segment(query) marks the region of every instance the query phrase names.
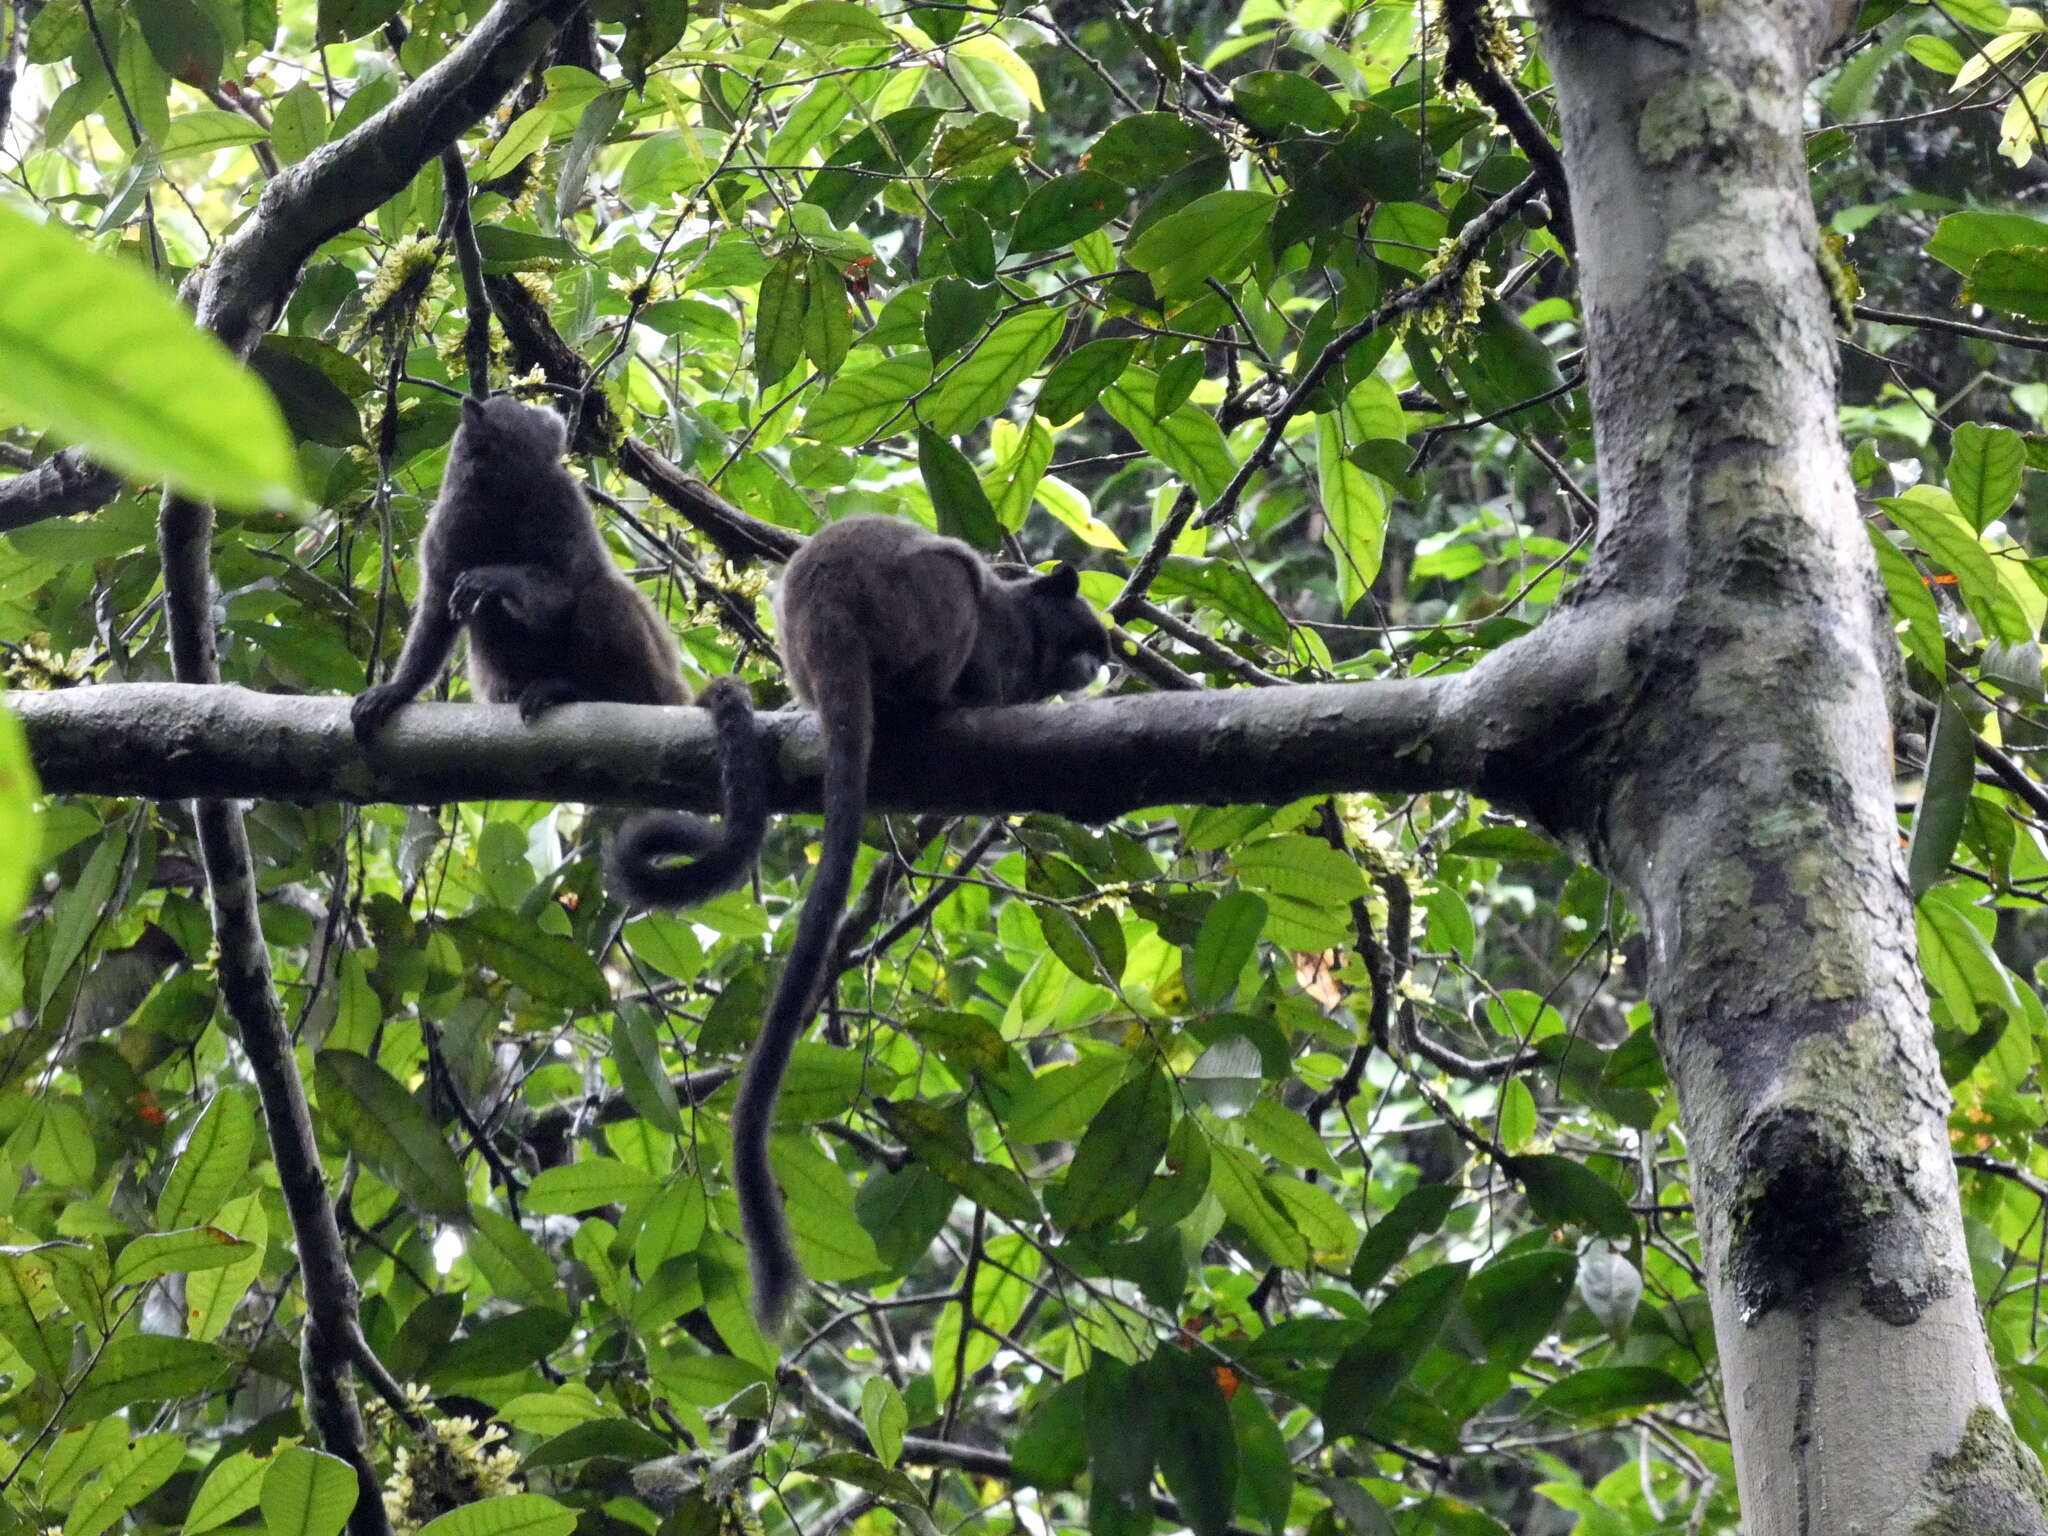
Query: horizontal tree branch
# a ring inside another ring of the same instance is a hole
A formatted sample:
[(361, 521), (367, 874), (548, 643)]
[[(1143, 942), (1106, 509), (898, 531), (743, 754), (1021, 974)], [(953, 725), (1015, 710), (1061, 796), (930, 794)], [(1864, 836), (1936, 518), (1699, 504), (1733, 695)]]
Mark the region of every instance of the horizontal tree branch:
[[(700, 710), (604, 703), (565, 705), (526, 727), (512, 706), (426, 703), (406, 707), (367, 751), (351, 735), (346, 698), (265, 694), (225, 685), (121, 684), (12, 695), (46, 792), (168, 799), (215, 796), (363, 803), (517, 799), (710, 808), (717, 781), (714, 738)], [(1499, 783), (1502, 721), (1472, 672), (1419, 680), (1176, 693), (952, 712), (882, 733), (871, 774), (875, 808), (973, 813), (1052, 812), (1093, 820), (1165, 803), (1267, 803), (1334, 791), (1413, 792)], [(779, 810), (817, 810), (820, 742), (809, 714), (777, 711), (759, 717), (775, 776), (770, 803)]]

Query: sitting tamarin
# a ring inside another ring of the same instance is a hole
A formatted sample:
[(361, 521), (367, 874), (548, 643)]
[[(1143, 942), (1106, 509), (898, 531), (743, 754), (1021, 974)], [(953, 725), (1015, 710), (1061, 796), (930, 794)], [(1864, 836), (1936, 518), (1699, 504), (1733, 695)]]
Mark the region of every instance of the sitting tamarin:
[(486, 400), (465, 396), (440, 491), (420, 543), (421, 579), (413, 618), (390, 679), (358, 696), (350, 713), (357, 737), (366, 742), (399, 707), (413, 699), (445, 665), (460, 630), (468, 628), (471, 690), (480, 701), (516, 704), (529, 722), (550, 705), (575, 700), (687, 704), (676, 643), (653, 605), (611, 560), (582, 489), (562, 461), (567, 427), (557, 412), (496, 394)]
[[(780, 1325), (801, 1276), (770, 1164), (769, 1143), (777, 1095), (794, 1048), (813, 1015), (848, 894), (865, 815), (869, 758), (877, 720), (945, 708), (1032, 702), (1087, 686), (1109, 657), (1103, 624), (1078, 594), (1078, 574), (1065, 564), (1044, 575), (999, 576), (966, 544), (887, 517), (856, 515), (819, 531), (790, 561), (775, 596), (779, 644), (794, 692), (817, 716), (824, 747), (822, 850), (792, 945), (739, 1089), (732, 1120), (734, 1184), (753, 1273), (755, 1312), (770, 1329)], [(704, 895), (703, 864), (666, 867), (658, 857), (689, 842), (663, 832), (673, 819), (658, 813), (629, 824), (611, 861), (613, 883), (633, 902), (676, 905)], [(731, 816), (713, 868), (750, 866), (755, 849), (740, 846), (747, 829)]]

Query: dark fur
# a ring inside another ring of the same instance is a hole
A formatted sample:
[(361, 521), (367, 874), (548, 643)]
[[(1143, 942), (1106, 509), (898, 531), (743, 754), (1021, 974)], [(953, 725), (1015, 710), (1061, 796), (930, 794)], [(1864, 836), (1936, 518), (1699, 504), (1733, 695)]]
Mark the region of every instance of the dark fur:
[[(753, 867), (766, 831), (767, 799), (751, 700), (744, 683), (733, 677), (720, 677), (706, 686), (696, 702), (710, 713), (720, 746), (722, 823), (716, 826), (699, 816), (673, 811), (635, 817), (623, 826), (607, 853), (608, 883), (638, 905), (685, 907), (744, 883)], [(668, 861), (685, 856), (692, 862), (679, 864)]]
[(566, 425), (557, 413), (500, 395), (484, 400), (466, 398), (440, 491), (420, 544), (421, 582), (413, 619), (390, 680), (359, 695), (350, 711), (355, 733), (366, 744), (388, 718), (429, 684), (447, 661), (460, 630), (468, 630), (471, 691), (480, 701), (517, 703), (526, 721), (555, 704), (576, 700), (687, 704), (676, 644), (656, 609), (612, 561), (579, 484), (562, 463)]
[[(780, 645), (793, 689), (816, 712), (825, 747), (823, 848), (797, 931), (740, 1087), (733, 1114), (733, 1178), (753, 1270), (755, 1310), (770, 1329), (779, 1325), (802, 1278), (770, 1164), (769, 1143), (779, 1089), (792, 1054), (814, 1011), (854, 868), (866, 806), (868, 765), (878, 717), (954, 707), (1030, 702), (1085, 687), (1108, 657), (1107, 637), (1099, 620), (1077, 594), (1077, 576), (1066, 566), (1042, 576), (1000, 578), (968, 545), (893, 519), (863, 515), (832, 525), (813, 537), (791, 561), (776, 596)], [(634, 900), (665, 902), (662, 872), (614, 859), (614, 878)]]

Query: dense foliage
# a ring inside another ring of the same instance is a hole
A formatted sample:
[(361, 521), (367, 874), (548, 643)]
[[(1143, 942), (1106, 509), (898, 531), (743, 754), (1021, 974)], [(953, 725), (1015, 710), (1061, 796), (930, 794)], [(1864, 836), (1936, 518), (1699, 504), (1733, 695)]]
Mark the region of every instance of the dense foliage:
[[(775, 831), (758, 888), (681, 916), (623, 914), (597, 878), (605, 816), (553, 804), (250, 808), (262, 920), (374, 1352), (401, 1388), (372, 1408), (378, 1471), (400, 1531), (1043, 1528), (1629, 1532), (1737, 1529), (1681, 1136), (1620, 897), (1532, 829), (1450, 795), (1162, 808), (1115, 822), (876, 820), (821, 1037), (798, 1048), (775, 1159), (814, 1292), (781, 1350), (753, 1328), (724, 1161), (731, 1088), (801, 897), (814, 820)], [(477, 375), (576, 407), (579, 455), (617, 551), (671, 618), (699, 678), (735, 670), (780, 703), (759, 524), (799, 534), (856, 510), (915, 518), (1017, 560), (1071, 559), (1117, 630), (1124, 691), (1380, 678), (1462, 667), (1542, 620), (1581, 561), (1598, 512), (1564, 198), (1530, 23), (1480, 6), (1249, 0), (1242, 10), (606, 0), (578, 8), (502, 109), (317, 248), (249, 363), (277, 407), (169, 299), (310, 155), (375, 155), (389, 109), (484, 13), (446, 0), (26, 0), (10, 8), (0, 247), (0, 457), (26, 471), (68, 440), (139, 479), (97, 513), (22, 525), (0, 542), (0, 642), (17, 689), (166, 678), (155, 482), (214, 498), (222, 676), (265, 691), (352, 694), (393, 655), (460, 393)], [(1815, 93), (1811, 161), (1845, 326), (1843, 419), (1918, 703), (1926, 792), (1902, 820), (1955, 1117), (1979, 1287), (2021, 1435), (2048, 1440), (2036, 1310), (2048, 1175), (2041, 1076), (2048, 797), (2040, 782), (2048, 396), (2027, 322), (2048, 321), (2048, 222), (2020, 212), (2042, 155), (2048, 24), (1985, 0), (1877, 2)], [(0, 861), (27, 896), (0, 1067), (0, 1530), (338, 1530), (356, 1485), (301, 1421), (304, 1288), (248, 1062), (223, 1010), (188, 806), (67, 800), (43, 808), (39, 886), (19, 748), (9, 743)]]

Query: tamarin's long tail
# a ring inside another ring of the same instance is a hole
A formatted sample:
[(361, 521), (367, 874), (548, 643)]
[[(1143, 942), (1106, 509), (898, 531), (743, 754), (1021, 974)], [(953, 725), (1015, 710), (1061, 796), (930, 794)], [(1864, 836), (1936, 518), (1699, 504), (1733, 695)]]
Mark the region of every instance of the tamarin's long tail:
[(823, 791), (824, 825), (821, 853), (789, 953), (739, 1089), (732, 1118), (733, 1179), (752, 1271), (754, 1311), (770, 1335), (780, 1328), (802, 1277), (770, 1161), (769, 1145), (778, 1094), (795, 1046), (811, 1021), (849, 891), (865, 814), (868, 764), (873, 733), (873, 701), (865, 654), (846, 654), (834, 659), (846, 681), (821, 696), (819, 714), (825, 747)]
[[(699, 903), (745, 882), (757, 858), (767, 824), (767, 800), (751, 698), (744, 684), (734, 677), (719, 677), (706, 686), (696, 704), (710, 713), (719, 744), (722, 818), (720, 825), (686, 812), (659, 812), (635, 817), (622, 827), (606, 855), (608, 885), (635, 905), (676, 907)], [(670, 862), (691, 855), (689, 863)]]

